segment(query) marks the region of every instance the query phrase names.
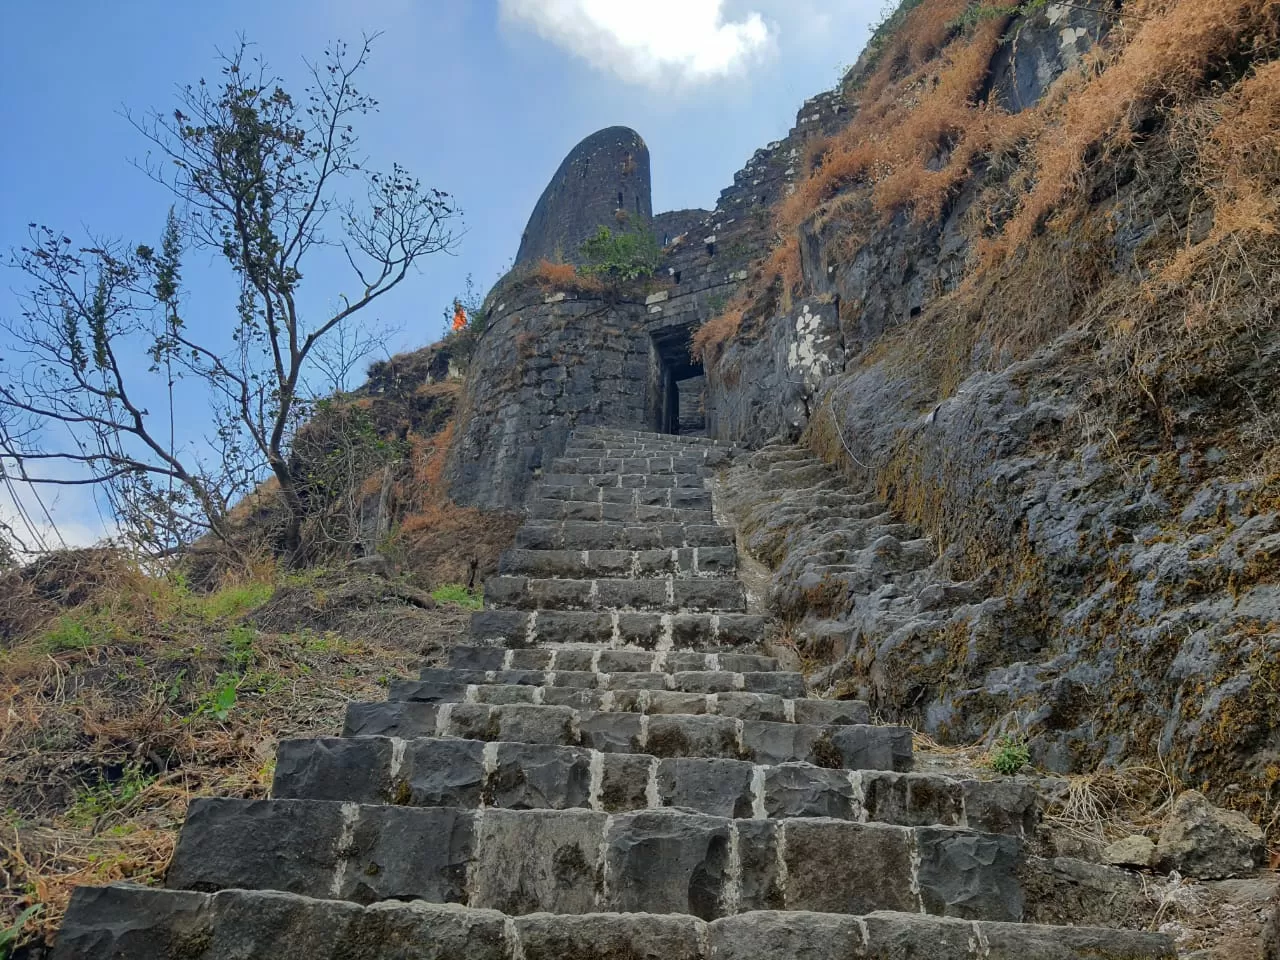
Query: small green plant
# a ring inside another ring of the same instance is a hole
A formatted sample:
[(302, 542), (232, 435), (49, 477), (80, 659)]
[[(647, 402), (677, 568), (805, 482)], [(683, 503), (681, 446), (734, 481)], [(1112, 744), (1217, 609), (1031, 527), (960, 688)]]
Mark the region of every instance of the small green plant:
[(43, 904), (34, 904), (26, 909), (19, 915), (11, 926), (0, 928), (0, 960), (9, 960), (26, 924), (36, 916), (43, 908)]
[(87, 788), (78, 795), (68, 814), (70, 820), (80, 823), (90, 823), (107, 813), (126, 807), (155, 781), (156, 776), (144, 770), (140, 763), (130, 763), (124, 767), (118, 780), (111, 782), (102, 781)]
[(212, 716), (221, 722), (226, 720), (237, 701), (241, 677), (231, 674), (219, 674), (213, 687), (201, 695), (196, 704), (195, 716)]
[(274, 595), (275, 587), (272, 583), (256, 582), (226, 587), (197, 600), (197, 610), (200, 616), (209, 621), (240, 616), (255, 609), (268, 601)]
[(239, 625), (227, 630), (227, 638), (231, 647), (231, 659), (240, 670), (245, 670), (251, 665), (254, 659), (254, 644), (257, 638), (257, 631), (253, 626)]
[(1030, 762), (1030, 753), (1024, 737), (1005, 734), (998, 738), (989, 759), (990, 766), (994, 771), (1003, 775), (1014, 775)]
[(479, 591), (471, 591), (461, 584), (447, 584), (436, 588), (431, 595), (437, 603), (454, 605), (473, 610), (479, 610), (483, 608), (483, 594)]
[(1014, 2), (983, 2), (969, 8), (955, 23), (955, 27), (967, 29), (985, 21), (1001, 17), (1021, 15), (1027, 16), (1045, 7), (1050, 0), (1014, 0)]
[(71, 615), (62, 615), (46, 633), (43, 638), (43, 644), (49, 652), (56, 652), (74, 650), (82, 650), (95, 645), (96, 637), (85, 622), (79, 618)]
[(608, 282), (627, 283), (653, 276), (661, 261), (661, 250), (652, 234), (646, 229), (628, 230), (615, 233), (605, 226), (600, 226), (595, 235), (583, 243), (580, 250), (585, 262), (581, 269), (582, 273)]

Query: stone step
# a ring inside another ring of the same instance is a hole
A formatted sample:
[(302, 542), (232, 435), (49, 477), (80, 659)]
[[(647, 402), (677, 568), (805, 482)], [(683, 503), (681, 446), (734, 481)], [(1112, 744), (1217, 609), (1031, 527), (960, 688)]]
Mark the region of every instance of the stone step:
[(1176, 951), (1167, 935), (1107, 929), (1010, 924), (884, 912), (856, 916), (797, 912), (749, 912), (711, 922), (680, 914), (509, 915), (448, 904), (385, 902), (368, 905), (268, 891), (224, 890), (213, 894), (116, 884), (104, 888), (80, 887), (75, 890), (52, 960), (175, 960), (355, 960), (641, 960), (854, 960), (905, 960), (1095, 960), (1101, 956), (1134, 960), (1173, 960)]
[(672, 487), (662, 488), (595, 486), (587, 484), (554, 484), (540, 483), (535, 489), (533, 495), (542, 499), (617, 504), (627, 504), (705, 510), (710, 510), (713, 504), (711, 491), (702, 487)]
[(1024, 918), (1027, 857), (1018, 838), (947, 827), (907, 827), (826, 819), (738, 820), (669, 809), (610, 814), (588, 810), (468, 810), (449, 807), (404, 807), (303, 800), (199, 799), (193, 799), (166, 877), (166, 887), (179, 890), (262, 889), (362, 903), (401, 899), (456, 904), (513, 914), (623, 912), (694, 915), (708, 920), (764, 908), (858, 914), (879, 909), (1011, 922)]
[(693, 444), (677, 444), (625, 439), (602, 440), (590, 439), (580, 440), (571, 438), (566, 444), (563, 455), (568, 457), (589, 456), (605, 457), (622, 456), (630, 457), (645, 456), (676, 456), (710, 458), (716, 459), (732, 457), (735, 452), (732, 448), (720, 446)]
[(712, 524), (661, 523), (629, 524), (606, 521), (573, 521), (529, 520), (517, 530), (515, 547), (525, 549), (566, 550), (628, 550), (673, 549), (692, 547), (732, 546), (734, 542), (732, 530)]
[(741, 581), (726, 579), (703, 579), (653, 578), (646, 579), (610, 578), (593, 579), (535, 578), (500, 575), (486, 580), (484, 591), (485, 604), (496, 609), (545, 610), (605, 610), (714, 612), (745, 613), (747, 608), (745, 588)]
[(440, 737), (584, 747), (608, 753), (648, 754), (662, 758), (690, 757), (738, 759), (766, 765), (805, 762), (829, 769), (909, 770), (912, 760), (912, 732), (906, 727), (846, 724), (821, 725), (734, 719), (722, 716), (656, 715), (578, 710), (564, 706), (515, 704), (430, 703), (402, 700), (348, 704), (343, 736), (382, 736), (402, 738)]
[(1029, 785), (1009, 780), (983, 781), (945, 777), (938, 774), (832, 770), (802, 763), (769, 766), (728, 759), (658, 758), (646, 755), (603, 753), (589, 749), (554, 745), (431, 738), (403, 740), (381, 737), (284, 740), (279, 745), (272, 797), (410, 806), (496, 807), (514, 809), (589, 809), (613, 813), (669, 807), (742, 820), (812, 817), (913, 826), (951, 826), (1031, 838), (1040, 821), (1039, 796)]
[(825, 725), (870, 723), (870, 710), (865, 702), (781, 697), (775, 694), (735, 690), (719, 693), (691, 693), (668, 690), (638, 689), (613, 691), (551, 684), (547, 686), (509, 683), (467, 684), (417, 680), (403, 680), (392, 682), (387, 699), (434, 703), (525, 704), (567, 706), (580, 711), (632, 713), (654, 715), (719, 716), (747, 720)]
[(737, 572), (736, 549), (730, 546), (642, 550), (538, 550), (514, 549), (506, 551), (500, 556), (499, 573), (504, 575), (548, 578), (591, 579), (618, 577), (666, 577), (710, 579), (732, 578)]
[(717, 447), (727, 449), (737, 449), (736, 445), (728, 441), (717, 440), (703, 436), (693, 436), (611, 428), (594, 427), (576, 428), (571, 436), (571, 441), (611, 440), (625, 442), (652, 442), (693, 447)]
[(630, 503), (606, 503), (587, 501), (537, 498), (530, 501), (526, 508), (526, 517), (537, 520), (582, 521), (603, 521), (633, 524), (664, 523), (710, 524), (715, 522), (711, 508), (687, 508), (645, 505)]
[(704, 448), (688, 446), (682, 448), (669, 445), (647, 444), (625, 444), (621, 443), (592, 447), (570, 441), (561, 455), (566, 459), (597, 458), (607, 460), (644, 460), (676, 458), (687, 461), (695, 461), (706, 466), (720, 466), (730, 461), (734, 455), (729, 449), (713, 447)]
[(711, 476), (712, 471), (700, 457), (641, 457), (637, 458), (563, 457), (553, 460), (549, 472), (553, 474), (580, 475), (623, 474), (666, 475), (681, 475), (701, 478)]
[(688, 474), (671, 474), (623, 473), (611, 472), (600, 474), (561, 473), (549, 473), (541, 475), (540, 482), (552, 486), (592, 486), (610, 488), (637, 489), (706, 489), (706, 479), (700, 475)]
[[(676, 670), (640, 671), (632, 670), (607, 673), (596, 670), (532, 670), (518, 669), (486, 671), (461, 668), (428, 668), (421, 669), (419, 679), (426, 683), (448, 686), (489, 685), (510, 685), (534, 687), (560, 687), (568, 689), (631, 692), (642, 690), (700, 694), (740, 692), (767, 694), (794, 699), (804, 699), (807, 694), (804, 677), (800, 673), (776, 671), (742, 672), (719, 670), (680, 671)], [(612, 653), (628, 653), (632, 651), (608, 651)]]
[(763, 642), (765, 632), (765, 619), (759, 615), (705, 613), (691, 614), (567, 611), (532, 611), (486, 610), (473, 614), (470, 625), (471, 640), (509, 643), (515, 645), (531, 645), (543, 642), (560, 643), (593, 643), (616, 647), (628, 646), (649, 650), (707, 648), (712, 651)]
[[(777, 659), (756, 654), (738, 653), (711, 654), (694, 651), (670, 651), (657, 654), (645, 651), (602, 649), (596, 646), (547, 646), (515, 649), (504, 647), (460, 644), (450, 649), (449, 662), (450, 667), (468, 670), (500, 670), (597, 672), (606, 674), (639, 672), (643, 673), (725, 671), (736, 673), (760, 673), (779, 671), (780, 665)], [(799, 695), (803, 696), (803, 678), (798, 674), (790, 674), (799, 680)]]

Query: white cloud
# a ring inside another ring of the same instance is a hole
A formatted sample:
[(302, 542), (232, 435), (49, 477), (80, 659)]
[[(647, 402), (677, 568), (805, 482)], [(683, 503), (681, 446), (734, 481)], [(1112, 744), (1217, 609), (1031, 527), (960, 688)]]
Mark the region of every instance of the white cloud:
[(742, 70), (750, 61), (767, 53), (773, 45), (774, 33), (759, 12), (751, 12), (732, 22), (726, 19), (721, 0), (499, 0), (503, 19), (530, 27), (546, 39), (585, 59), (597, 69), (612, 71), (625, 80), (655, 87), (689, 86), (730, 76)]

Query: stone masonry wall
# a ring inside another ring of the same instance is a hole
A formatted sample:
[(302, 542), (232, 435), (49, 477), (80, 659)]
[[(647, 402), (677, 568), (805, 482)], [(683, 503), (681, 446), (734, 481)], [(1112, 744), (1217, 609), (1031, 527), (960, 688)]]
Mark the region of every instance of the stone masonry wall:
[(603, 224), (615, 230), (628, 225), (647, 223), (652, 217), (650, 159), (647, 147), (638, 133), (626, 127), (610, 127), (592, 134), (576, 145), (559, 167), (538, 201), (525, 228), (515, 262), (516, 266), (536, 264), (541, 259), (571, 263), (579, 262), (581, 244)]
[(645, 423), (650, 392), (651, 344), (643, 329), (643, 305), (574, 298), (562, 293), (549, 296), (527, 289), (494, 306), (494, 317), (476, 349), (463, 410), (446, 472), (452, 495), (458, 503), (486, 508), (507, 508), (520, 505), (535, 475), (563, 450), (569, 432), (578, 426)]

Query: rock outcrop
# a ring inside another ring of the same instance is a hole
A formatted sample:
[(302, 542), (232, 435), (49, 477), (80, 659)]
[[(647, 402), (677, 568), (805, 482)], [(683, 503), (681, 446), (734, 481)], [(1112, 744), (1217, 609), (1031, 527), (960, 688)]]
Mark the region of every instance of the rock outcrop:
[(1157, 864), (1164, 870), (1177, 871), (1184, 876), (1212, 879), (1249, 875), (1265, 861), (1265, 846), (1262, 830), (1241, 814), (1216, 807), (1197, 791), (1186, 791), (1178, 797), (1160, 835), (1155, 854)]

